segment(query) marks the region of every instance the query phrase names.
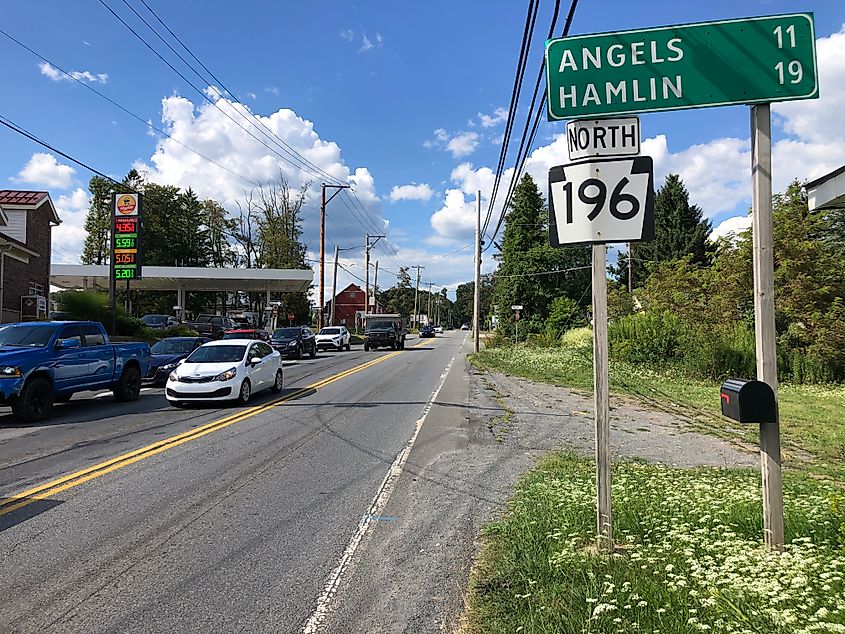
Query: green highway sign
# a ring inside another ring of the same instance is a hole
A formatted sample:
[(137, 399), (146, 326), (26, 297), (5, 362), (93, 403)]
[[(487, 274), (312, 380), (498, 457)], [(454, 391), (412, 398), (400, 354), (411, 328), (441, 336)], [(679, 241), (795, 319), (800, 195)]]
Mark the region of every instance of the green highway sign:
[(798, 13), (783, 15), (719, 21), (570, 37), (548, 40), (545, 51), (548, 115), (549, 120), (557, 120), (729, 105), (818, 98), (818, 86), (813, 13)]

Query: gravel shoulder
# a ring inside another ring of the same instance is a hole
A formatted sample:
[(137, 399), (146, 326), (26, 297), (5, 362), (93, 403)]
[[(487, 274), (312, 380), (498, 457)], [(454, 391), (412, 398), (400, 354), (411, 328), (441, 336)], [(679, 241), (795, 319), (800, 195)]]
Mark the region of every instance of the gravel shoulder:
[[(338, 599), (325, 624), (327, 633), (415, 633), (454, 632), (459, 626), (468, 575), (479, 544), (481, 527), (501, 515), (519, 477), (533, 467), (539, 457), (550, 451), (568, 450), (588, 457), (594, 454), (592, 398), (564, 388), (473, 369), (464, 357), (457, 359), (422, 429), (392, 498), (362, 545), (358, 559), (338, 590)], [(613, 458), (638, 458), (674, 466), (754, 467), (757, 463), (757, 455), (719, 439), (694, 431), (682, 416), (648, 409), (637, 403), (611, 397), (611, 445)]]

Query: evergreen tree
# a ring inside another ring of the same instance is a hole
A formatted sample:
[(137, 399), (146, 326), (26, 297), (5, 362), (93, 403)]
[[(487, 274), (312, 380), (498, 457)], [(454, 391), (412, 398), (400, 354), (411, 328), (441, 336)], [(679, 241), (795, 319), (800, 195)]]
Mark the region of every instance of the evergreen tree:
[[(648, 265), (678, 259), (689, 255), (691, 264), (708, 264), (712, 255), (708, 241), (712, 227), (710, 221), (704, 218), (702, 211), (697, 205), (690, 204), (688, 192), (678, 174), (669, 174), (666, 179), (664, 185), (656, 192), (654, 216), (655, 228), (655, 237), (651, 242), (632, 243), (633, 273), (633, 284), (635, 288), (641, 286), (648, 275)], [(615, 272), (619, 281), (627, 283), (627, 255), (620, 254)]]
[(582, 307), (589, 303), (590, 261), (590, 249), (580, 246), (553, 248), (549, 245), (548, 230), (548, 213), (539, 190), (531, 177), (525, 174), (516, 188), (506, 218), (501, 254), (501, 263), (494, 277), (494, 290), (491, 303), (497, 305), (500, 326), (507, 334), (512, 331), (514, 315), (510, 307), (516, 304), (524, 306), (522, 317), (526, 322), (522, 325), (532, 332), (542, 331), (549, 314), (552, 301), (559, 297), (568, 297)]

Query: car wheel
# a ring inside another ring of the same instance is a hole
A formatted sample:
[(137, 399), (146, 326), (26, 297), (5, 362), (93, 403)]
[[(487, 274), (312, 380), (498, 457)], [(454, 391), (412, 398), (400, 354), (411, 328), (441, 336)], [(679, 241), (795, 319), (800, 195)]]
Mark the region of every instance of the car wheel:
[(346, 349), (346, 351), (351, 351), (351, 344), (347, 343), (345, 347)]
[(301, 347), (297, 346), (295, 355), (295, 359), (299, 360), (302, 359), (303, 353), (302, 355), (303, 352)]
[(139, 397), (141, 386), (141, 376), (139, 370), (134, 366), (130, 366), (125, 368), (117, 385), (112, 391), (117, 401), (123, 402), (136, 401)]
[(276, 394), (282, 391), (283, 385), (283, 370), (279, 369), (276, 374), (274, 383), (271, 388), (271, 392)]
[(312, 358), (315, 358), (317, 353), (316, 343), (312, 347), (310, 354), (311, 359)]
[(238, 396), (236, 400), (238, 404), (245, 405), (247, 404), (251, 396), (251, 385), (248, 379), (245, 379), (242, 383), (239, 392)]
[(367, 352), (368, 352), (370, 348), (368, 344), (365, 343), (364, 346), (364, 351)]
[(27, 422), (36, 422), (46, 419), (51, 413), (54, 401), (54, 395), (52, 385), (47, 379), (37, 377), (27, 382), (20, 394), (12, 403), (12, 411), (15, 416)]

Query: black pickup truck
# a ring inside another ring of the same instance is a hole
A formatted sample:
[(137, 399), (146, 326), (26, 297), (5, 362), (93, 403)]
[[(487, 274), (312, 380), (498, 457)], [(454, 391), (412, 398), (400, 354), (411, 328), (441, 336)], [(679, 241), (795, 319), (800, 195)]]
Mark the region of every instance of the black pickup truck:
[(398, 314), (364, 314), (365, 327), (364, 346), (365, 351), (382, 347), (398, 350), (404, 349), (405, 345), (406, 331), (403, 317)]

